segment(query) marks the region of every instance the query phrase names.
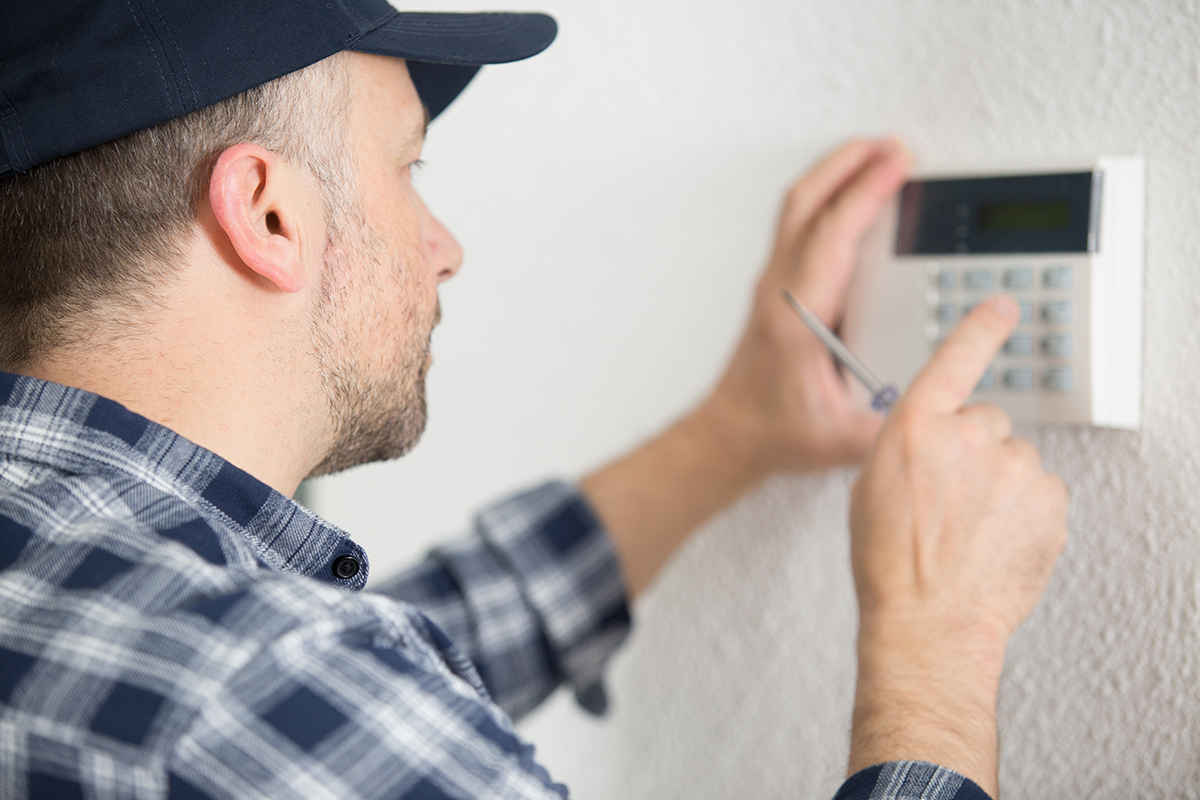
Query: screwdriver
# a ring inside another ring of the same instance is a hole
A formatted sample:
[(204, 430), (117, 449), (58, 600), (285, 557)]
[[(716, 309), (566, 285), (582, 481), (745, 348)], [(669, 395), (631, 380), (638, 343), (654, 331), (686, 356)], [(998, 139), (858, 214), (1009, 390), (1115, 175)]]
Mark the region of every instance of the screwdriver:
[(871, 406), (874, 410), (886, 414), (899, 398), (899, 391), (895, 385), (882, 383), (870, 371), (848, 348), (842, 341), (821, 322), (819, 318), (788, 290), (784, 289), (782, 293), (785, 300), (807, 326), (828, 349), (836, 360), (845, 366), (864, 386), (872, 397)]

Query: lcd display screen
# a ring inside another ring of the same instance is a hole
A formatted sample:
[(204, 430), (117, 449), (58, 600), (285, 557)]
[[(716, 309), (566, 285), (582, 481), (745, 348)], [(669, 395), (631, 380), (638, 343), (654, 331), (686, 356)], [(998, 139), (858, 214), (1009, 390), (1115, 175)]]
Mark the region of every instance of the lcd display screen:
[(1054, 200), (1052, 201), (984, 203), (979, 206), (979, 214), (978, 225), (981, 230), (989, 231), (1063, 230), (1069, 228), (1071, 216), (1069, 200)]
[(1099, 174), (1091, 172), (1073, 172), (933, 178), (909, 181), (901, 191), (895, 251), (898, 255), (989, 254), (1014, 253), (1088, 253), (1096, 247), (1095, 225), (1099, 222), (1095, 214)]

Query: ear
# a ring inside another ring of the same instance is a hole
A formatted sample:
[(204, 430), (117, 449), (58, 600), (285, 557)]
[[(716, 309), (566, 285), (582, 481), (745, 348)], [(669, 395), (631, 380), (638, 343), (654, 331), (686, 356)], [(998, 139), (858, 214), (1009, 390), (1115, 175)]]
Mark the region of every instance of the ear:
[(209, 202), (218, 223), (224, 231), (236, 253), (249, 269), (285, 292), (297, 292), (306, 284), (306, 272), (302, 257), (301, 235), (305, 230), (306, 189), (284, 160), (257, 145), (244, 143), (229, 148), (222, 152), (213, 169), (209, 184)]

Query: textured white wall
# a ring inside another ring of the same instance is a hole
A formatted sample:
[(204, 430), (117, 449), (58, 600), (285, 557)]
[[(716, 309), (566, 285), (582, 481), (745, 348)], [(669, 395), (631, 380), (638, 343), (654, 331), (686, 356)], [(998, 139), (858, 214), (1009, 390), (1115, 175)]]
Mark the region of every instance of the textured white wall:
[[(1069, 428), (1024, 429), (1072, 488), (1071, 539), (1046, 598), (1012, 645), (1002, 691), (1002, 784), (1009, 798), (1200, 798), (1200, 400), (1191, 394), (1200, 386), (1200, 22), (1194, 0), (690, 0), (542, 0), (562, 28), (550, 51), (526, 63), (488, 68), (432, 130), (419, 188), (467, 248), (465, 271), (443, 290), (445, 321), (436, 336), (429, 433), (410, 458), (315, 483), (316, 506), (369, 547), (376, 576), (416, 555), (440, 535), (464, 528), (471, 508), (541, 476), (578, 473), (642, 439), (695, 400), (717, 373), (745, 317), (748, 293), (767, 249), (777, 200), (793, 175), (846, 136), (898, 132), (924, 161), (947, 164), (1141, 152), (1148, 163), (1145, 426), (1139, 434)], [(846, 509), (851, 473), (774, 481), (695, 537), (638, 610), (638, 632), (611, 672), (612, 715), (600, 723), (585, 718), (562, 696), (524, 725), (547, 764), (581, 798), (828, 797), (841, 780), (852, 696), (855, 611), (847, 558)], [(477, 1), (425, 0), (423, 9), (474, 10)]]

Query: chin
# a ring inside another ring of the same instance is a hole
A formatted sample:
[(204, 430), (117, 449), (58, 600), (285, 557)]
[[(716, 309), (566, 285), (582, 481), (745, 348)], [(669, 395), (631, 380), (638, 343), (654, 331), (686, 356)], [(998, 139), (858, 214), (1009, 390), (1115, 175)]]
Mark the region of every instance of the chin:
[(423, 366), (416, 380), (403, 390), (385, 395), (381, 392), (370, 392), (357, 398), (359, 402), (352, 403), (342, 412), (359, 411), (353, 417), (346, 413), (335, 415), (335, 439), (325, 458), (311, 471), (308, 478), (335, 473), (364, 464), (393, 460), (404, 456), (416, 446), (424, 432), (427, 421), (427, 406), (424, 377), (428, 361)]

